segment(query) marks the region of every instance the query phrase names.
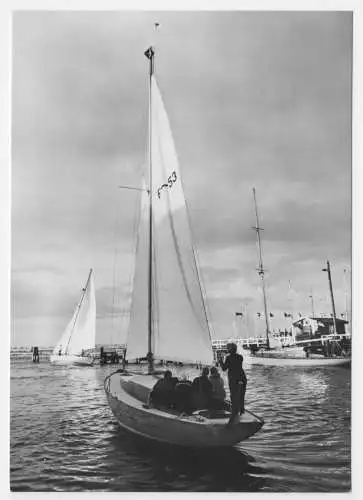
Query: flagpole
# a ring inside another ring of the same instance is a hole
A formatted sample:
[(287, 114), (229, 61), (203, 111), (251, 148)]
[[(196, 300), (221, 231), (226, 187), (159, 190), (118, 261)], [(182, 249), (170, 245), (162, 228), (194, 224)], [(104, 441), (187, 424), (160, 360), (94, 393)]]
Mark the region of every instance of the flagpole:
[(245, 306), (244, 310), (245, 318), (246, 331), (249, 332), (249, 316), (248, 309), (248, 305), (247, 303), (243, 306)]
[(291, 318), (292, 324), (294, 321), (294, 300), (292, 284), (291, 280), (288, 280), (288, 284), (290, 297), (291, 306), (290, 304), (291, 310)]
[(313, 319), (315, 315), (314, 312), (314, 305), (313, 292), (311, 288), (309, 297), (311, 300), (312, 315)]
[(255, 210), (256, 220), (256, 227), (252, 228), (256, 231), (259, 253), (259, 259), (258, 274), (260, 275), (262, 286), (264, 305), (265, 316), (266, 328), (266, 338), (267, 348), (270, 349), (269, 334), (270, 329), (269, 326), (269, 321), (267, 307), (267, 300), (266, 295), (264, 275), (265, 273), (263, 265), (261, 244), (260, 231), (264, 229), (259, 226), (259, 221), (257, 205), (255, 188), (253, 188), (253, 193)]

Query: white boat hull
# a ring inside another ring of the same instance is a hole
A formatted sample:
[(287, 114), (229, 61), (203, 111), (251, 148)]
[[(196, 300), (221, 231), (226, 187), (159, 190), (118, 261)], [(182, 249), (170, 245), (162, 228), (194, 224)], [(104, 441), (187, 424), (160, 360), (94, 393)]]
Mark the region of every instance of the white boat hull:
[(51, 355), (50, 357), (50, 361), (52, 364), (66, 366), (71, 366), (69, 365), (78, 366), (92, 366), (94, 363), (94, 359), (88, 356), (66, 355)]
[(266, 354), (260, 354), (258, 353), (254, 355), (243, 353), (244, 359), (246, 365), (282, 366), (307, 367), (324, 367), (345, 366), (349, 366), (351, 363), (351, 357), (344, 357), (326, 358), (321, 356), (319, 357), (291, 357), (273, 356)]
[(119, 424), (124, 428), (143, 437), (165, 443), (187, 447), (223, 447), (232, 446), (256, 433), (263, 425), (263, 420), (247, 411), (240, 417), (238, 422), (227, 427), (228, 418), (206, 418), (199, 415), (184, 416), (171, 412), (145, 407), (149, 392), (158, 379), (152, 375), (134, 375), (126, 376), (119, 373), (113, 373), (105, 379), (105, 390), (109, 405)]

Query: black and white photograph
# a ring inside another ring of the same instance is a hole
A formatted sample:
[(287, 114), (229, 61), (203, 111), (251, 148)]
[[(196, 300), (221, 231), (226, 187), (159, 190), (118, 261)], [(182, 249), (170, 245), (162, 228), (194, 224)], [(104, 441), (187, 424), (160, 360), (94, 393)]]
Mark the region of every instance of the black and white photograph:
[(10, 194), (9, 340), (10, 344), (9, 487), (11, 492), (161, 492), (350, 493), (352, 489), (351, 459), (352, 383), (352, 334), (352, 284), (354, 280), (352, 218), (354, 45), (353, 10), (154, 10), (15, 10), (11, 12), (10, 79)]

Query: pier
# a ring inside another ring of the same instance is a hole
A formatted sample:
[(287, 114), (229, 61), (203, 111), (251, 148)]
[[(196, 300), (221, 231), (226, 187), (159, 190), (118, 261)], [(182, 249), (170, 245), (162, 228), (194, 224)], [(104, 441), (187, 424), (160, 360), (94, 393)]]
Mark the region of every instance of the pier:
[[(53, 351), (53, 347), (25, 346), (13, 347), (10, 349), (10, 357), (11, 361), (30, 361), (34, 363), (48, 362), (49, 358)], [(87, 350), (83, 353), (95, 358), (95, 364), (118, 364), (124, 360), (126, 347), (122, 344), (118, 344), (116, 345), (106, 345), (102, 346), (98, 345), (95, 349)]]
[(37, 347), (38, 351), (35, 357), (34, 348), (30, 346), (22, 346), (20, 347), (12, 347), (10, 351), (10, 359), (13, 361), (23, 361), (28, 360), (37, 363), (48, 360), (49, 357), (52, 352), (52, 348), (42, 347)]

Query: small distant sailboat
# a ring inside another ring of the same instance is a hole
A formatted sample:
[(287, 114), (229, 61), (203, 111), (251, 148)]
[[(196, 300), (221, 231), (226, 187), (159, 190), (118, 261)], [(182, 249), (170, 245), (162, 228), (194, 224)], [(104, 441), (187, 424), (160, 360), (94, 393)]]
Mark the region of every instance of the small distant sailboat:
[(203, 409), (190, 415), (180, 414), (172, 410), (162, 410), (150, 407), (146, 404), (151, 390), (161, 375), (154, 370), (154, 360), (167, 360), (188, 364), (212, 365), (213, 361), (212, 343), (206, 311), (196, 260), (178, 162), (168, 119), (153, 71), (154, 50), (151, 46), (145, 53), (150, 66), (149, 108), (149, 190), (144, 189), (142, 197), (142, 215), (139, 230), (129, 334), (127, 344), (127, 360), (148, 357), (148, 374), (138, 374), (116, 372), (105, 378), (104, 386), (109, 405), (120, 425), (130, 431), (147, 438), (171, 444), (192, 447), (210, 447), (231, 446), (255, 434), (263, 425), (262, 419), (247, 411), (227, 427), (231, 413), (223, 410), (219, 414)]
[[(265, 329), (266, 339), (264, 346), (249, 350), (244, 349), (243, 354), (245, 358), (246, 364), (253, 364), (272, 366), (342, 366), (349, 365), (351, 361), (350, 353), (346, 353), (337, 337), (337, 324), (334, 301), (329, 261), (327, 261), (327, 267), (322, 270), (327, 271), (328, 275), (332, 306), (332, 311), (334, 332), (325, 339), (320, 338), (311, 338), (304, 342), (298, 342), (294, 341), (284, 347), (277, 339), (271, 337), (270, 333), (268, 309), (264, 277), (265, 273), (262, 256), (262, 250), (260, 233), (262, 229), (259, 224), (259, 220), (255, 188), (253, 188), (253, 192), (256, 220), (256, 230), (259, 258), (258, 274), (260, 275), (262, 285), (265, 319), (266, 325)], [(334, 348), (328, 350), (323, 354), (324, 350), (319, 348), (323, 341)]]
[(85, 287), (82, 291), (81, 297), (71, 320), (54, 348), (53, 353), (50, 357), (50, 362), (59, 365), (69, 365), (88, 366), (93, 365), (95, 359), (86, 352), (95, 348), (96, 318), (96, 307), (94, 277), (92, 268), (89, 273)]

